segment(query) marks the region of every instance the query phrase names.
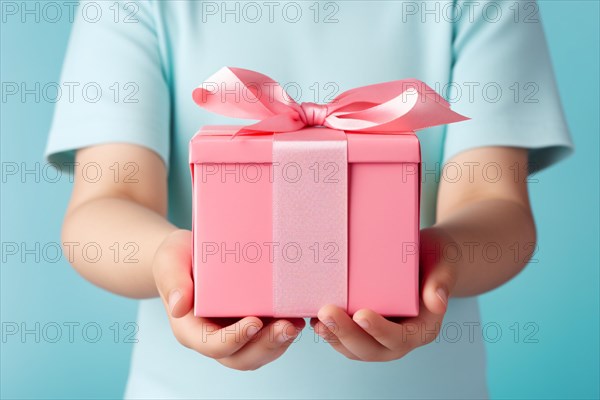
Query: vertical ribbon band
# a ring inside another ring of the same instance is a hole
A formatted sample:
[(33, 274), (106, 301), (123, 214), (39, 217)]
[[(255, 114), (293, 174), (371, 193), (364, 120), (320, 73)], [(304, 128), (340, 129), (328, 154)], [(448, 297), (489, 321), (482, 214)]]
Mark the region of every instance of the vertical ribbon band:
[(314, 316), (322, 305), (334, 304), (347, 309), (348, 248), (348, 202), (347, 143), (345, 133), (341, 131), (313, 128), (295, 132), (274, 134), (273, 147), (273, 243), (281, 249), (274, 252), (273, 269), (273, 312), (275, 317), (295, 315)]

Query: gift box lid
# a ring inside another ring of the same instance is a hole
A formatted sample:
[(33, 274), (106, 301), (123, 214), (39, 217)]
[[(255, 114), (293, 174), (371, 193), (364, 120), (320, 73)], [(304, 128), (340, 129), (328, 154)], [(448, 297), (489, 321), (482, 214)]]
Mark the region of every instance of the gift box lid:
[[(242, 127), (237, 125), (221, 125), (219, 126), (205, 126), (195, 134), (190, 143), (190, 163), (268, 163), (272, 162), (272, 145), (274, 137), (273, 133), (269, 133), (254, 135), (238, 135), (234, 138), (230, 137)], [(346, 132), (348, 144), (348, 163), (420, 163), (420, 147), (418, 137), (412, 132), (394, 134), (360, 133)], [(327, 132), (330, 128), (318, 127), (313, 127), (294, 132), (298, 136), (298, 140), (327, 140)]]

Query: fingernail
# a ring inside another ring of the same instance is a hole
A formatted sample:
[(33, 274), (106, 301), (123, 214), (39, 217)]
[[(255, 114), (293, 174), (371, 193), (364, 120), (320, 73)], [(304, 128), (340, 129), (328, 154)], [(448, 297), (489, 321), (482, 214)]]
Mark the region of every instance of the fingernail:
[(172, 313), (174, 308), (178, 302), (179, 302), (182, 297), (182, 295), (180, 291), (176, 289), (176, 290), (171, 291), (168, 298), (168, 305), (171, 313)]
[(448, 294), (446, 289), (441, 287), (439, 287), (436, 291), (436, 293), (439, 298), (444, 304), (446, 306), (447, 306), (448, 300)]
[(279, 334), (276, 339), (277, 343), (282, 344), (287, 340), (287, 339), (284, 334)]
[(368, 329), (370, 325), (368, 320), (364, 319), (357, 319), (359, 320), (355, 320), (356, 324), (360, 326), (362, 329), (366, 330)]
[(317, 313), (317, 319), (323, 323), (330, 322), (332, 321), (331, 317), (322, 309)]
[(260, 328), (254, 325), (251, 325), (251, 326), (247, 328), (246, 333), (247, 337), (250, 338), (254, 336), (260, 329)]

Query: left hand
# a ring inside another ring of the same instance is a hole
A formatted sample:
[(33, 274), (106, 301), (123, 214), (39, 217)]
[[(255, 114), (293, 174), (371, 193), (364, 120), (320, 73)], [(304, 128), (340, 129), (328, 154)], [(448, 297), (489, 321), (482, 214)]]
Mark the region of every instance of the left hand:
[(434, 227), (421, 231), (421, 299), (419, 316), (407, 318), (386, 318), (369, 309), (361, 309), (351, 317), (342, 309), (333, 305), (328, 305), (321, 308), (316, 318), (311, 319), (311, 325), (317, 334), (324, 338), (334, 349), (353, 360), (372, 361), (388, 361), (401, 358), (414, 349), (432, 342), (439, 333), (450, 296), (457, 280), (457, 268), (453, 263), (445, 261), (437, 254), (443, 254), (443, 251), (433, 252), (433, 249), (443, 250), (452, 240), (449, 235)]

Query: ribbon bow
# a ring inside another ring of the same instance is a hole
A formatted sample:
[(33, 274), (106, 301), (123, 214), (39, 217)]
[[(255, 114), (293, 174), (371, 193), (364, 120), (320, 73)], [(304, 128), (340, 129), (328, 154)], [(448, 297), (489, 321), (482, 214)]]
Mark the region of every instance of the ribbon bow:
[(296, 131), (308, 126), (323, 126), (338, 130), (369, 133), (409, 133), (432, 126), (467, 120), (467, 118), (451, 110), (448, 102), (423, 82), (416, 79), (406, 79), (364, 86), (343, 92), (326, 105), (307, 102), (299, 104), (294, 101), (277, 82), (267, 76), (257, 72), (240, 68), (224, 67), (193, 91), (193, 100), (201, 107), (209, 111), (229, 117), (259, 120), (258, 122), (240, 129), (235, 135), (248, 135), (269, 132), (287, 132)]

